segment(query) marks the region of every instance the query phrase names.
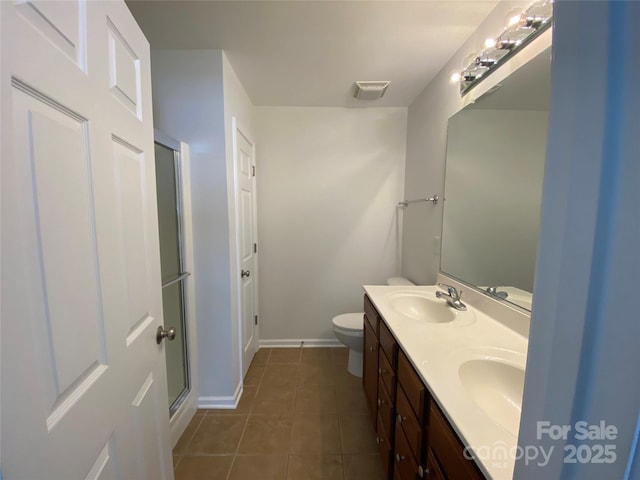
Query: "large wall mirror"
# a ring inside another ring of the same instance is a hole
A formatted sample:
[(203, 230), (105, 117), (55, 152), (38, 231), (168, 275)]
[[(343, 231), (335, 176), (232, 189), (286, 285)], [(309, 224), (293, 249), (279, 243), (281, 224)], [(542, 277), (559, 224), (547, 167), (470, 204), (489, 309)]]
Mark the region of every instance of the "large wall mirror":
[(482, 96), (449, 119), (448, 130), (441, 260), (442, 272), (491, 295), (529, 310), (531, 306), (538, 237), (540, 208), (547, 138), (551, 77), (551, 52), (549, 48), (532, 59)]

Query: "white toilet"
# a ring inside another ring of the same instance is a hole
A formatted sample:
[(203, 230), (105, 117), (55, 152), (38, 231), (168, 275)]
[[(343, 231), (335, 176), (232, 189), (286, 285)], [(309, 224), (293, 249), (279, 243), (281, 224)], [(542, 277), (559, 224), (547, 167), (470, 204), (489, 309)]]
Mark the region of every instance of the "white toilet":
[[(364, 313), (347, 313), (336, 316), (332, 319), (334, 336), (342, 343), (349, 348), (348, 369), (349, 373), (362, 378), (363, 366), (363, 350), (364, 346), (363, 329)], [(387, 280), (387, 285), (395, 286), (408, 285), (415, 285), (410, 281), (401, 277), (392, 277)]]

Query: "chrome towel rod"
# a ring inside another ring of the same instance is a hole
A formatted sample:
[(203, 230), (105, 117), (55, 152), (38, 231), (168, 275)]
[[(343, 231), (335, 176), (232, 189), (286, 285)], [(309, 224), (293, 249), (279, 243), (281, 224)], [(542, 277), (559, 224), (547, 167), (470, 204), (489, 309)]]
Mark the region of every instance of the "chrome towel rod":
[(422, 198), (411, 200), (405, 200), (401, 202), (398, 203), (398, 206), (405, 207), (409, 205), (409, 204), (421, 202), (431, 202), (435, 205), (437, 205), (439, 200), (439, 196), (437, 195), (433, 195), (435, 196)]

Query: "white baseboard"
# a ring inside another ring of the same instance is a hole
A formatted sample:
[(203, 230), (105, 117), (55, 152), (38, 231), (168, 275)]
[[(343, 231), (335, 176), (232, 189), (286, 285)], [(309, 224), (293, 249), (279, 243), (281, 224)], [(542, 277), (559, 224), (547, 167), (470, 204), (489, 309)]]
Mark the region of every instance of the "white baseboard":
[(235, 409), (237, 406), (243, 392), (243, 385), (240, 381), (233, 396), (221, 396), (199, 397), (198, 400), (198, 409)]
[(345, 346), (337, 339), (261, 339), (259, 342), (259, 348), (300, 348), (301, 346), (305, 348), (310, 347), (341, 347)]

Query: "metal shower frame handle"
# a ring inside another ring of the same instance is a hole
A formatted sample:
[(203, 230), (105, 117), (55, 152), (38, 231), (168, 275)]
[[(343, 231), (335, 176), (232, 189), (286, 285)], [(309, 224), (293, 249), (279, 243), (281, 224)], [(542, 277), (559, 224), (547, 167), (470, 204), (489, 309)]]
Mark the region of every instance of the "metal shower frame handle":
[(439, 197), (438, 195), (434, 195), (431, 197), (426, 197), (410, 200), (404, 200), (398, 203), (398, 206), (405, 207), (407, 207), (409, 204), (421, 202), (431, 202), (435, 205), (437, 205), (439, 201)]

